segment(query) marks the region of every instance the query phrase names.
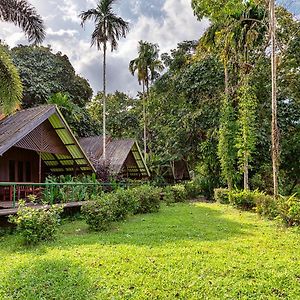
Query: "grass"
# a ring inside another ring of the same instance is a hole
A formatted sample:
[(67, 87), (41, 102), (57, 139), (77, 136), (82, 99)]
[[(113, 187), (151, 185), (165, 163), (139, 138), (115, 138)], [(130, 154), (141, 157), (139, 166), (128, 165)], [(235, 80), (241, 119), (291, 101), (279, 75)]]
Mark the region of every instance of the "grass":
[(61, 228), (60, 236), (56, 241), (29, 248), (21, 245), (20, 239), (15, 235), (0, 236), (0, 299), (150, 299), (300, 299), (300, 252), (299, 231), (281, 228), (273, 222), (261, 220), (255, 214), (239, 211), (224, 205), (204, 203), (197, 204), (180, 204), (170, 207), (164, 206), (159, 213), (150, 215), (138, 215), (123, 223), (116, 224), (110, 232), (102, 233), (90, 233), (83, 221), (66, 222)]

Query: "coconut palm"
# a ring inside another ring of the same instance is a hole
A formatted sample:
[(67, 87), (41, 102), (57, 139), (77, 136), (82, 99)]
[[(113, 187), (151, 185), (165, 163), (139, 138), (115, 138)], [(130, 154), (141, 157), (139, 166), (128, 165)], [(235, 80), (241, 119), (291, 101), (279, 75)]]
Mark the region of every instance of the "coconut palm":
[(91, 41), (91, 46), (96, 46), (99, 51), (103, 48), (103, 96), (104, 94), (103, 103), (103, 155), (104, 161), (106, 158), (106, 91), (106, 66), (107, 44), (110, 43), (111, 47), (111, 52), (117, 49), (119, 39), (123, 37), (124, 39), (129, 31), (129, 23), (124, 20), (120, 17), (115, 14), (112, 6), (117, 0), (100, 0), (96, 8), (83, 12), (80, 15), (82, 21), (81, 25), (83, 26), (86, 21), (90, 20), (94, 21), (95, 28), (92, 34)]
[[(45, 36), (45, 31), (43, 22), (41, 18), (37, 13), (34, 7), (29, 4), (26, 0), (0, 0), (0, 21), (7, 22), (11, 22), (22, 29), (30, 42), (37, 44), (42, 42)], [(17, 70), (13, 64), (7, 49), (1, 45), (0, 48), (0, 82), (1, 86), (0, 91), (0, 107), (4, 114), (10, 113), (18, 107), (20, 103), (22, 95), (22, 84)]]
[(138, 81), (141, 86), (142, 84), (143, 98), (143, 112), (144, 134), (144, 157), (146, 160), (147, 148), (147, 126), (146, 101), (146, 97), (149, 96), (149, 85), (159, 74), (158, 72), (163, 70), (163, 65), (159, 58), (159, 48), (157, 44), (153, 44), (145, 41), (139, 41), (138, 52), (138, 57), (130, 61), (129, 66), (129, 70), (133, 76), (137, 71)]

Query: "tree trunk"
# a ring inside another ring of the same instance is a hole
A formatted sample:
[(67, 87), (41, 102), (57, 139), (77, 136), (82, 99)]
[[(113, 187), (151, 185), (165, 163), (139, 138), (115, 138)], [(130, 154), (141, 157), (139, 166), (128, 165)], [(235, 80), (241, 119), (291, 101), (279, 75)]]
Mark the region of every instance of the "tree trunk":
[(248, 154), (245, 150), (244, 155), (244, 190), (249, 190), (249, 163)]
[(279, 157), (279, 136), (277, 120), (277, 89), (276, 75), (277, 71), (276, 62), (276, 27), (275, 4), (275, 0), (270, 0), (270, 18), (271, 40), (271, 47), (272, 53), (271, 57), (272, 79), (272, 138), (272, 155), (273, 177), (273, 185), (274, 185), (273, 189), (274, 197), (277, 198), (278, 196), (278, 179)]
[(104, 42), (103, 49), (103, 54), (104, 52), (103, 59), (103, 159), (105, 162), (106, 158), (106, 51), (107, 49), (106, 42)]
[(145, 83), (144, 79), (142, 83), (143, 91), (143, 118), (144, 134), (144, 158), (146, 162), (147, 156), (147, 134), (146, 117), (146, 100), (145, 87)]

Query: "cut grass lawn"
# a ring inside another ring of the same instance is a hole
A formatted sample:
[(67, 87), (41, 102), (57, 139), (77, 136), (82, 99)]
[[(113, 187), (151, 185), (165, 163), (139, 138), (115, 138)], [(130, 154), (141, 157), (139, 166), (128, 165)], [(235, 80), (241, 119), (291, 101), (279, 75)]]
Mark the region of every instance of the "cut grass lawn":
[(148, 215), (138, 215), (123, 223), (118, 223), (111, 231), (103, 233), (90, 233), (83, 221), (66, 222), (60, 229), (60, 235), (56, 241), (29, 248), (21, 245), (20, 239), (14, 235), (6, 235), (0, 238), (0, 299), (160, 299), (300, 299), (300, 252), (299, 231), (281, 228), (273, 222), (261, 220), (253, 213), (241, 212), (224, 205), (204, 203), (180, 204), (169, 207), (164, 206), (159, 213)]

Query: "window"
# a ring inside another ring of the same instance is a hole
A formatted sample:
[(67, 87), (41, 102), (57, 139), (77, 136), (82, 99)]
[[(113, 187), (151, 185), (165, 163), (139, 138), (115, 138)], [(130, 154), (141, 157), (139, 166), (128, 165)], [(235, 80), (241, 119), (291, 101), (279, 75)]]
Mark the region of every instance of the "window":
[(23, 165), (23, 161), (19, 161), (18, 164), (18, 180), (19, 182), (23, 182), (24, 180), (23, 170), (24, 171)]
[(16, 177), (15, 170), (15, 161), (11, 160), (9, 162), (9, 181), (14, 182), (15, 182), (16, 178), (14, 177)]
[(30, 182), (32, 181), (31, 176), (31, 163), (28, 161), (27, 160), (25, 167), (25, 178), (26, 182)]

